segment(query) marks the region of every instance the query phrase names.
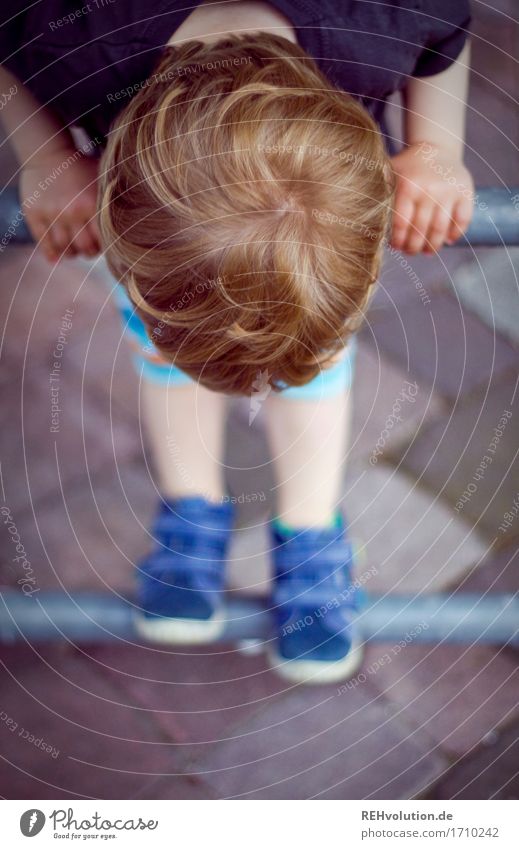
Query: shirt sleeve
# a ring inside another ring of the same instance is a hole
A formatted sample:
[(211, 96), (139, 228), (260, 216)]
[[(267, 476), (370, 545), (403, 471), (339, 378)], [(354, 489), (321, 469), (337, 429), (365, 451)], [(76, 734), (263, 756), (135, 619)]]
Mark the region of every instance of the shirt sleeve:
[(437, 74), (445, 70), (456, 61), (468, 38), (471, 19), (470, 6), (468, 0), (446, 0), (433, 0), (422, 5), (422, 24), (426, 31), (423, 50), (419, 57), (413, 72), (413, 76), (423, 77)]

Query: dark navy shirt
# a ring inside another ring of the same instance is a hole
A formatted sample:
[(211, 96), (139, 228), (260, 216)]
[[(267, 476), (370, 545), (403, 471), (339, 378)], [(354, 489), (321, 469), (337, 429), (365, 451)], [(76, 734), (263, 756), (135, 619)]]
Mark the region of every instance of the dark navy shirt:
[[(119, 95), (124, 89), (136, 90), (153, 71), (165, 44), (198, 3), (194, 0), (52, 0), (4, 0), (0, 18), (0, 60), (23, 82), (42, 104), (53, 107), (65, 125), (75, 124), (83, 127), (93, 139), (105, 137), (113, 120), (127, 101), (128, 94)], [(459, 55), (466, 39), (471, 16), (468, 0), (288, 0), (269, 0), (291, 21), (301, 45), (335, 86), (362, 100), (377, 120), (381, 121), (385, 100), (394, 92), (404, 88), (409, 77), (434, 75), (448, 67)]]

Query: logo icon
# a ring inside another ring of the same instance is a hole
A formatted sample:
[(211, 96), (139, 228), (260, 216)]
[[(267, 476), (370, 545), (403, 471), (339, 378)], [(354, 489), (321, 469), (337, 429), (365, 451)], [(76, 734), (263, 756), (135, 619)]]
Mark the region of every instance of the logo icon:
[(23, 813), (20, 819), (20, 829), (23, 835), (27, 837), (31, 837), (37, 835), (42, 829), (45, 823), (45, 815), (41, 810), (35, 809), (29, 809)]

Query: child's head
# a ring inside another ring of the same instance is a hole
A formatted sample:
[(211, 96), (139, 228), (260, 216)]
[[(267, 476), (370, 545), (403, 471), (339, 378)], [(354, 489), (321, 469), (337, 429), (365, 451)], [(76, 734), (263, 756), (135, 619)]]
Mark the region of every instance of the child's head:
[(178, 48), (167, 48), (157, 69), (120, 114), (108, 141), (101, 176), (100, 219), (104, 245), (111, 270), (122, 280), (161, 355), (213, 390), (249, 395), (259, 370), (269, 374), (272, 384), (302, 385), (313, 378), (343, 346), (359, 321), (378, 271), (391, 194), (390, 168), (379, 131), (365, 109), (351, 97), (334, 89), (303, 50), (285, 39), (263, 34), (230, 36), (211, 44), (191, 41)]

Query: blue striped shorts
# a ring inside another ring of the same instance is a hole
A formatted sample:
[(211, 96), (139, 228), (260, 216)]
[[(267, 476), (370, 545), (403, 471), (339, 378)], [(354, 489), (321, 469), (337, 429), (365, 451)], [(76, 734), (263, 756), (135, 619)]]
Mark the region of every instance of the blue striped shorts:
[[(113, 293), (123, 324), (124, 331), (133, 349), (132, 357), (136, 370), (140, 376), (153, 382), (167, 385), (171, 387), (191, 384), (194, 380), (175, 365), (164, 361), (148, 336), (145, 325), (138, 315), (124, 288), (120, 283), (114, 287)], [(356, 341), (353, 337), (344, 349), (344, 353), (337, 363), (327, 369), (323, 370), (313, 379), (303, 386), (288, 387), (280, 392), (284, 396), (301, 400), (318, 400), (333, 396), (351, 388), (356, 352)]]

